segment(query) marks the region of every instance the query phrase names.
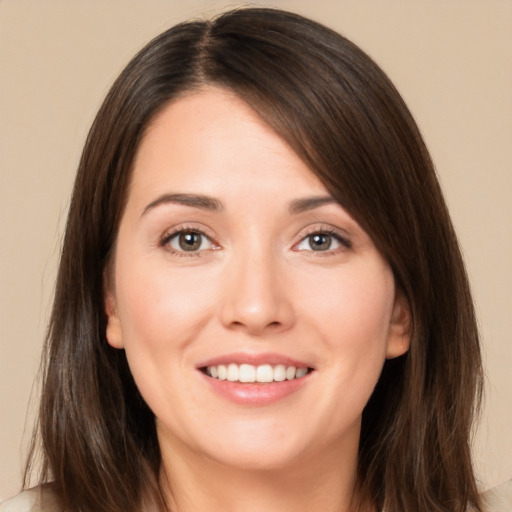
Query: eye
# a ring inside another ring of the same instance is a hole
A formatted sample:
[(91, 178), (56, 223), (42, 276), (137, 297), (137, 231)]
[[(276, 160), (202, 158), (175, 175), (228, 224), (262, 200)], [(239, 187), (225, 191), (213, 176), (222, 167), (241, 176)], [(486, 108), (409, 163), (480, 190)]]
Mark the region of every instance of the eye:
[(325, 231), (317, 231), (319, 232), (310, 233), (299, 242), (296, 247), (296, 250), (301, 251), (311, 251), (320, 252), (335, 251), (345, 246), (346, 248), (350, 247), (350, 243), (339, 235), (337, 233)]
[(162, 242), (162, 245), (169, 248), (173, 252), (177, 252), (184, 253), (182, 252), (195, 253), (209, 249), (214, 249), (215, 246), (209, 237), (208, 237), (203, 233), (193, 230), (183, 230), (174, 233), (164, 238)]

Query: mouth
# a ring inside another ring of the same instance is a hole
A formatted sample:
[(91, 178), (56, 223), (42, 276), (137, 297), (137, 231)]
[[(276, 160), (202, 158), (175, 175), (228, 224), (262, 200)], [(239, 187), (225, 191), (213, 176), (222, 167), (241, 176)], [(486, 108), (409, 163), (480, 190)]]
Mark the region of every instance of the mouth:
[(263, 353), (257, 354), (244, 352), (238, 353), (225, 354), (202, 362), (196, 367), (209, 389), (219, 396), (238, 405), (253, 407), (258, 406), (264, 406), (279, 402), (289, 396), (300, 396), (300, 390), (309, 387), (308, 383), (314, 380), (312, 374), (316, 373), (316, 369), (308, 362), (298, 360), (281, 354), (271, 353)]
[(294, 381), (303, 378), (310, 373), (314, 371), (311, 367), (280, 364), (264, 364), (256, 365), (244, 363), (242, 364), (230, 363), (224, 364), (212, 365), (201, 367), (200, 371), (210, 378), (222, 381), (245, 383), (270, 384), (276, 382)]

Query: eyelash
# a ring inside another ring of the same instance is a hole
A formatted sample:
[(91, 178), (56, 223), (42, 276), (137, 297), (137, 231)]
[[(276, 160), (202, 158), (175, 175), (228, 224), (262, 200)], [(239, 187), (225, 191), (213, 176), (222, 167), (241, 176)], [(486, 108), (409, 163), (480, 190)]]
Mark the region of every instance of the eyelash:
[(211, 236), (209, 236), (201, 230), (196, 228), (183, 226), (176, 229), (171, 232), (164, 235), (159, 242), (159, 246), (163, 248), (172, 255), (182, 257), (200, 257), (205, 250), (191, 251), (173, 249), (169, 244), (175, 238), (185, 234), (191, 234), (198, 235), (205, 238), (209, 241), (211, 246), (219, 247), (212, 241)]
[[(350, 240), (344, 236), (343, 236), (336, 230), (332, 228), (314, 228), (307, 232), (301, 239), (294, 247), (296, 247), (305, 241), (309, 238), (315, 235), (320, 235), (327, 236), (331, 237), (338, 242), (342, 247), (334, 249), (330, 249), (323, 251), (315, 251), (312, 249), (307, 252), (313, 253), (314, 256), (322, 256), (335, 254), (343, 251), (352, 248), (352, 244)], [(301, 249), (295, 249), (299, 251)]]
[[(176, 237), (186, 234), (192, 234), (204, 237), (211, 243), (211, 246), (216, 246), (212, 250), (218, 248), (209, 236), (201, 230), (196, 228), (184, 226), (176, 229), (171, 232), (164, 235), (158, 245), (166, 250), (171, 254), (181, 257), (200, 257), (205, 250), (190, 251), (173, 249), (169, 244)], [(349, 240), (334, 229), (330, 228), (315, 228), (304, 234), (298, 243), (294, 244), (294, 248), (305, 242), (307, 239), (315, 235), (321, 235), (331, 237), (339, 243), (342, 247), (334, 249), (328, 249), (324, 251), (315, 251), (312, 249), (306, 251), (318, 256), (333, 254), (352, 248), (352, 244)], [(304, 251), (304, 249), (293, 249), (299, 252)]]

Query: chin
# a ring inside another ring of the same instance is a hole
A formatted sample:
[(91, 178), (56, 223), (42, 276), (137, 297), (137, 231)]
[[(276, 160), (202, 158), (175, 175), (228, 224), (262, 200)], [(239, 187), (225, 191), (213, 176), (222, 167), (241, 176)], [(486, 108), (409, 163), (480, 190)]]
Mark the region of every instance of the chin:
[(286, 422), (280, 425), (275, 419), (266, 421), (262, 419), (256, 421), (238, 422), (231, 426), (224, 424), (219, 432), (216, 428), (210, 431), (203, 450), (210, 458), (223, 465), (244, 470), (254, 470), (273, 471), (293, 467), (313, 453), (316, 444), (313, 438), (308, 435), (309, 430), (296, 419), (292, 422)]
[(246, 471), (252, 471), (271, 472), (280, 471), (292, 467), (296, 467), (303, 454), (301, 450), (294, 450), (283, 447), (277, 448), (274, 446), (248, 446), (237, 443), (233, 443), (229, 450), (216, 451), (209, 456), (217, 463), (235, 470)]

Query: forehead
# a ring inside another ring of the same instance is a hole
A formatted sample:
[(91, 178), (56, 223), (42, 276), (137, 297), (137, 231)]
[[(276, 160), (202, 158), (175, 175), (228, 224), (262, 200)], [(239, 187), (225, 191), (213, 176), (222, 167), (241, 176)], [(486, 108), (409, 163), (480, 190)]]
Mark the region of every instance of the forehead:
[(214, 194), (228, 193), (233, 186), (238, 185), (238, 193), (243, 189), (250, 193), (262, 192), (280, 189), (282, 193), (292, 195), (302, 190), (310, 194), (327, 194), (326, 189), (317, 177), (276, 132), (262, 120), (254, 110), (232, 92), (216, 88), (209, 88), (185, 95), (167, 105), (155, 118), (148, 127), (136, 155), (132, 180), (132, 192), (140, 191), (157, 193), (161, 187), (179, 187), (181, 191)]

